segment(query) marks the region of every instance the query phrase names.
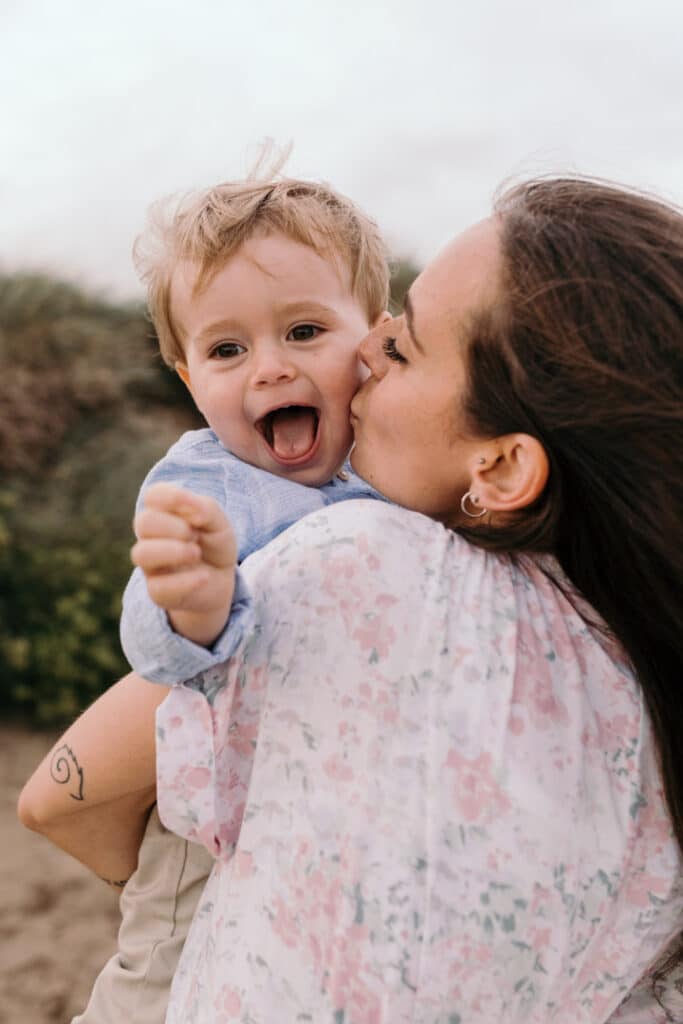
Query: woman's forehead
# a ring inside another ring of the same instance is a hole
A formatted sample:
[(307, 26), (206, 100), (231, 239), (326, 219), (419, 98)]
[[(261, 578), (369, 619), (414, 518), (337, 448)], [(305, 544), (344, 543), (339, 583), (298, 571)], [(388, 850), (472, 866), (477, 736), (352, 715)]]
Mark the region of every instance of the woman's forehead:
[(496, 293), (501, 256), (498, 221), (488, 218), (469, 228), (449, 243), (426, 268), (411, 287), (411, 299), (416, 317), (422, 318), (431, 312), (468, 315), (472, 309), (485, 303), (490, 295), (491, 301)]

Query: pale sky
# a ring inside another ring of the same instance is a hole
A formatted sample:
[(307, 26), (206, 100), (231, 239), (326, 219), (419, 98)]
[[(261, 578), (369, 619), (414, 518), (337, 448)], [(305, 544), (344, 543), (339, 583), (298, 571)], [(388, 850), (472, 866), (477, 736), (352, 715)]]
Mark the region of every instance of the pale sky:
[(0, 0), (0, 135), (4, 156), (0, 165), (0, 270), (44, 269), (120, 298), (140, 295), (129, 255), (149, 203), (162, 195), (244, 175), (265, 136), (294, 147), (287, 173), (327, 180), (357, 200), (379, 222), (395, 254), (426, 261), (456, 232), (488, 212), (491, 196), (503, 177), (536, 171), (573, 170), (615, 178), (683, 202), (683, 8), (681, 0), (333, 0), (192, 0)]

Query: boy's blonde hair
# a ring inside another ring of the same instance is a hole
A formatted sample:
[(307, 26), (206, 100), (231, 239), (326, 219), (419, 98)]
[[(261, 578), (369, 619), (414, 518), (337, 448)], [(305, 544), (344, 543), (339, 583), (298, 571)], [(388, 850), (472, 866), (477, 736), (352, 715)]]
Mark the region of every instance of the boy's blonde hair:
[(271, 175), (270, 180), (247, 180), (223, 183), (204, 191), (160, 202), (152, 207), (147, 228), (135, 243), (134, 258), (140, 277), (146, 285), (149, 311), (157, 332), (162, 357), (170, 367), (185, 359), (183, 341), (171, 315), (171, 287), (174, 270), (181, 260), (197, 262), (198, 272), (193, 291), (196, 296), (245, 242), (253, 236), (280, 233), (292, 240), (310, 247), (323, 258), (330, 259), (350, 272), (352, 292), (362, 306), (370, 324), (386, 309), (389, 301), (389, 271), (387, 250), (375, 223), (347, 198), (325, 184)]

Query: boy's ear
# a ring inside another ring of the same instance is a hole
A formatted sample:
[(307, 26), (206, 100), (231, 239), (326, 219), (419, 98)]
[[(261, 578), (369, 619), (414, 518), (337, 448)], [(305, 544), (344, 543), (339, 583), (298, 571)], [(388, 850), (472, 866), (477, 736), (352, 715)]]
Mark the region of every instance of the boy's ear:
[(174, 368), (192, 395), (192, 390), (189, 371), (186, 365), (179, 361), (175, 361)]
[(538, 439), (526, 434), (508, 434), (484, 443), (470, 466), (471, 474), (470, 494), (478, 499), (477, 506), (493, 512), (510, 512), (530, 506), (542, 493), (549, 478), (549, 461), (544, 447)]

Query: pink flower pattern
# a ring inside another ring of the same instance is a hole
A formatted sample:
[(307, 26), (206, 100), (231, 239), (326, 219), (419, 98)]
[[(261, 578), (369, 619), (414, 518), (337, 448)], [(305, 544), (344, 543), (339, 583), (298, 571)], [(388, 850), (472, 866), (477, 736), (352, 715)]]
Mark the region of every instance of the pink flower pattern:
[(304, 519), (246, 562), (243, 570), (253, 596), (254, 629), (229, 663), (173, 690), (157, 714), (160, 816), (171, 829), (206, 846), (216, 858), (174, 981), (167, 1024), (295, 1024), (603, 1024), (626, 1024), (663, 1021), (645, 983), (628, 995), (683, 924), (681, 864), (664, 801), (652, 734), (639, 689), (616, 649), (591, 629), (530, 557), (516, 564), (473, 548), (437, 523), (381, 503), (347, 502)]

